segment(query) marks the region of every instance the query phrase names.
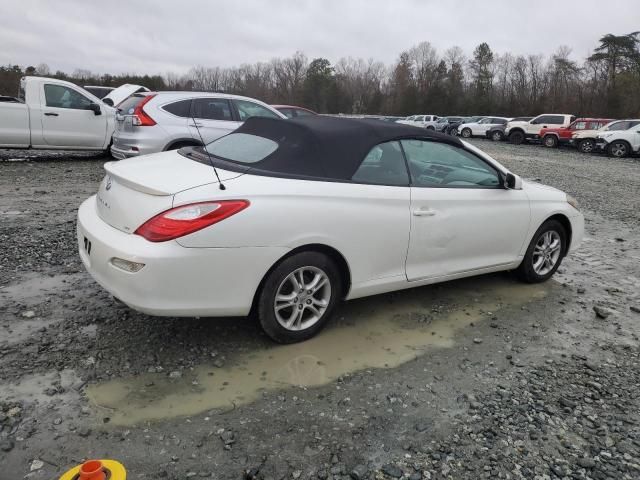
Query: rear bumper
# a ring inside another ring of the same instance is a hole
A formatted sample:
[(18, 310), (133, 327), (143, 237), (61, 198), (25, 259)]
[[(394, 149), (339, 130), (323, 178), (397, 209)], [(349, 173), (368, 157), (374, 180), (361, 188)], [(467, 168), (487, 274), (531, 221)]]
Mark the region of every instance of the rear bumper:
[[(129, 307), (147, 314), (163, 316), (240, 316), (249, 314), (255, 293), (264, 275), (273, 264), (289, 250), (279, 247), (209, 248), (186, 248), (173, 241), (157, 243), (149, 242), (140, 236), (119, 231), (102, 221), (97, 214), (95, 195), (84, 201), (78, 212), (77, 235), (79, 254), (84, 265), (96, 282)], [(123, 270), (110, 263), (114, 257), (145, 264), (143, 268), (134, 274)], [(89, 250), (85, 245), (85, 238), (91, 245)]]
[(141, 154), (138, 152), (134, 152), (130, 150), (126, 150), (117, 148), (111, 145), (110, 150), (112, 156), (117, 159), (121, 159), (130, 158), (135, 156), (139, 156)]
[(166, 132), (159, 125), (147, 127), (136, 127), (136, 131), (130, 132), (119, 130), (114, 133), (113, 138), (113, 143), (111, 147), (111, 152), (114, 157), (121, 159), (159, 152), (163, 151), (170, 139)]

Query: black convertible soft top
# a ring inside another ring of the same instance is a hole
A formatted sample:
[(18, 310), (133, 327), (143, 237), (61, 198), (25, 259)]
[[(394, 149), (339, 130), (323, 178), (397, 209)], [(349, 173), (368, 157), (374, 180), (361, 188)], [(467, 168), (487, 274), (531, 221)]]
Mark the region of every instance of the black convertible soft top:
[[(340, 180), (350, 180), (365, 157), (374, 146), (384, 142), (402, 139), (427, 139), (462, 147), (461, 141), (455, 137), (417, 127), (395, 123), (384, 122), (373, 119), (356, 119), (321, 116), (309, 116), (301, 118), (283, 119), (252, 117), (232, 133), (244, 133), (267, 138), (276, 142), (279, 148), (259, 162), (248, 164), (238, 164), (238, 170), (259, 174), (318, 178)], [(222, 168), (229, 169), (229, 161)]]

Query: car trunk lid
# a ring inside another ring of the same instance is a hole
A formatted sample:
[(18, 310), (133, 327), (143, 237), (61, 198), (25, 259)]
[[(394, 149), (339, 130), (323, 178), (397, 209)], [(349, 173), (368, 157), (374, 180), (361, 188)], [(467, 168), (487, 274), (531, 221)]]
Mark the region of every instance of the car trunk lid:
[[(100, 185), (97, 195), (97, 210), (101, 219), (116, 229), (132, 234), (141, 224), (159, 213), (172, 208), (174, 193), (203, 185), (218, 182), (210, 165), (194, 162), (174, 151), (170, 151), (105, 164), (106, 175)], [(240, 173), (218, 169), (218, 174), (223, 182), (239, 176)]]

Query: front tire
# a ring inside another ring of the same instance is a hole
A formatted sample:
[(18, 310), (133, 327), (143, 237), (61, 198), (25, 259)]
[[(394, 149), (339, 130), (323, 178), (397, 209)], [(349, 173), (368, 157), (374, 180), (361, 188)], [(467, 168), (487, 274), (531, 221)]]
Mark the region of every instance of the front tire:
[(558, 145), (558, 138), (553, 135), (546, 135), (543, 140), (544, 145), (549, 148), (556, 148)]
[(623, 158), (628, 156), (630, 151), (629, 144), (623, 141), (614, 141), (609, 144), (607, 151), (608, 155), (617, 158)]
[(461, 132), (461, 136), (464, 138), (470, 138), (472, 135), (472, 133), (470, 129), (468, 128), (464, 128)]
[(301, 252), (285, 259), (270, 272), (264, 283), (258, 299), (258, 315), (262, 328), (269, 337), (279, 343), (293, 343), (306, 340), (317, 334), (327, 323), (342, 293), (342, 282), (340, 272), (334, 261), (326, 255), (318, 252)]
[(516, 271), (516, 275), (523, 281), (529, 283), (539, 283), (548, 280), (556, 271), (559, 267), (567, 251), (567, 233), (563, 225), (558, 220), (548, 220), (536, 231), (528, 248), (522, 262)]

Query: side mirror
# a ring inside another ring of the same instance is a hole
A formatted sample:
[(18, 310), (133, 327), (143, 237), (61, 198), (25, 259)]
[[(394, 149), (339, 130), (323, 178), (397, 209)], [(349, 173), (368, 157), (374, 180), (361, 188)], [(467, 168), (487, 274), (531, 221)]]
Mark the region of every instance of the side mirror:
[(522, 181), (520, 177), (510, 172), (506, 174), (505, 179), (504, 185), (505, 189), (516, 190), (518, 190), (522, 189)]
[(96, 116), (102, 114), (100, 105), (99, 105), (96, 103), (90, 103), (87, 108), (90, 110), (92, 110)]
[(114, 105), (114, 103), (112, 99), (110, 98), (103, 98), (102, 101), (107, 105), (113, 107)]

